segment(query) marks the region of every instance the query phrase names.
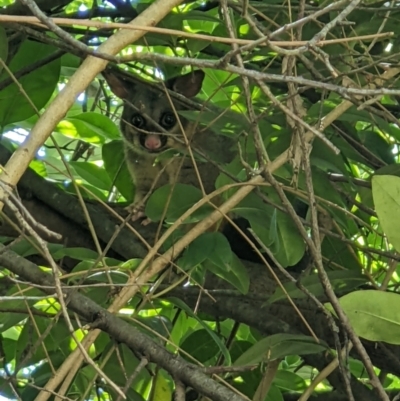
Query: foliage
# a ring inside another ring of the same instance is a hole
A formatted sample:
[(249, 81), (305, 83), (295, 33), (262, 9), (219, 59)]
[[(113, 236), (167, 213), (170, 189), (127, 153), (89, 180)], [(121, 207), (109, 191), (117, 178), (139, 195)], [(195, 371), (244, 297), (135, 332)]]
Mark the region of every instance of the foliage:
[[(230, 137), (235, 144), (236, 156), (229, 164), (223, 164), (217, 153), (211, 159), (222, 168), (215, 185), (221, 202), (216, 207), (205, 200), (202, 190), (185, 184), (167, 185), (154, 191), (146, 203), (145, 213), (153, 222), (148, 228), (125, 220), (124, 207), (131, 203), (136, 189), (127, 170), (119, 127), (122, 102), (114, 96), (100, 74), (77, 99), (32, 160), (28, 174), (18, 185), (20, 199), (11, 197), (17, 208), (2, 212), (0, 264), (0, 357), (3, 363), (0, 376), (0, 394), (8, 399), (40, 400), (55, 374), (76, 373), (64, 387), (56, 386), (51, 393), (79, 400), (120, 400), (117, 388), (130, 400), (169, 400), (184, 387), (188, 400), (190, 387), (216, 401), (230, 398), (211, 387), (226, 383), (240, 395), (259, 401), (296, 399), (312, 386), (314, 399), (378, 399), (385, 399), (382, 391), (375, 394), (366, 383), (372, 371), (382, 371), (380, 387), (393, 395), (400, 389), (398, 361), (400, 316), (397, 311), (400, 238), (399, 102), (398, 35), (399, 5), (380, 2), (357, 3), (352, 13), (347, 3), (291, 2), (234, 1), (183, 1), (153, 29), (119, 53), (120, 70), (151, 83), (200, 68), (207, 74), (200, 94), (180, 116), (210, 130), (210, 134)], [(43, 27), (15, 22), (0, 24), (0, 124), (3, 134), (0, 155), (34, 143), (29, 133), (53, 100), (69, 86), (85, 55), (75, 45)], [(127, 23), (152, 5), (154, 1), (37, 0), (37, 4), (48, 17), (72, 20), (61, 28), (73, 38), (95, 50), (114, 32), (77, 24), (88, 19), (111, 23)], [(146, 339), (129, 344), (111, 336), (100, 312), (73, 309), (75, 294), (82, 294), (102, 308), (109, 308), (125, 288), (133, 287), (141, 289), (112, 312)], [(211, 221), (216, 208), (237, 198), (228, 209), (230, 219), (246, 219), (249, 227), (231, 241), (219, 220), (212, 231), (199, 230), (198, 222)], [(58, 287), (47, 287), (17, 271), (11, 256), (13, 252), (34, 263), (36, 272), (54, 280), (54, 260), (61, 268)], [(102, 329), (87, 351), (87, 357), (66, 369), (65, 361), (78, 349), (77, 342)], [(262, 259), (253, 265), (235, 248), (243, 245), (249, 232)], [(31, 15), (16, 1), (0, 0), (0, 15)], [(162, 364), (151, 353), (161, 349), (180, 357)], [(155, 273), (147, 280), (130, 281), (143, 276), (142, 261), (146, 256), (145, 271)], [(354, 353), (337, 359), (352, 339)], [(191, 240), (182, 252), (175, 251), (186, 236)], [(324, 366), (337, 363), (342, 367), (327, 374)], [(6, 163), (1, 177), (13, 174)], [(60, 302), (57, 288), (69, 295)], [(364, 347), (371, 361), (363, 359), (360, 347)], [(197, 378), (205, 372), (209, 377), (207, 382)], [(49, 230), (62, 234), (58, 240)], [(159, 156), (171, 159), (171, 152)], [(193, 383), (185, 376), (190, 370)]]

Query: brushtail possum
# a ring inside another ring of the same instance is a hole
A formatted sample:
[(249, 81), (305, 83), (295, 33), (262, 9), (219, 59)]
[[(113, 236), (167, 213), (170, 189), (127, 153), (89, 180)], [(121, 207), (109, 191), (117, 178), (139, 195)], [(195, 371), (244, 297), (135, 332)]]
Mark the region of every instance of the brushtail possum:
[[(124, 79), (107, 70), (103, 74), (113, 93), (124, 101), (124, 105), (120, 125), (124, 143), (125, 155), (128, 168), (136, 188), (134, 201), (130, 209), (134, 212), (133, 221), (144, 216), (143, 210), (145, 201), (154, 190), (166, 184), (173, 184), (177, 182), (188, 184), (201, 188), (200, 179), (205, 192), (210, 194), (215, 188), (215, 182), (220, 170), (214, 165), (203, 160), (196, 160), (198, 175), (192, 158), (185, 156), (156, 160), (161, 153), (167, 150), (176, 150), (176, 153), (187, 153), (189, 147), (195, 151), (199, 151), (215, 160), (215, 154), (218, 160), (224, 163), (230, 162), (234, 156), (231, 150), (233, 144), (230, 138), (215, 134), (208, 130), (201, 130), (197, 124), (179, 116), (176, 111), (188, 109), (179, 102), (171, 99), (164, 91), (154, 89), (143, 83), (134, 83)], [(196, 96), (201, 90), (204, 77), (204, 71), (198, 70), (193, 72), (173, 78), (164, 82), (166, 88), (190, 98)]]
[[(147, 199), (152, 192), (163, 185), (178, 182), (204, 188), (205, 193), (211, 193), (215, 188), (215, 181), (219, 174), (218, 167), (204, 160), (196, 160), (197, 172), (193, 160), (188, 156), (182, 156), (190, 148), (222, 163), (228, 163), (234, 159), (234, 142), (231, 138), (213, 133), (209, 130), (203, 130), (196, 124), (178, 115), (175, 111), (188, 110), (183, 104), (169, 97), (165, 90), (158, 90), (140, 82), (134, 82), (107, 69), (103, 74), (113, 93), (125, 102), (120, 123), (127, 165), (136, 189), (134, 201), (130, 208), (133, 213), (133, 221), (144, 216), (144, 206)], [(201, 90), (204, 78), (204, 71), (199, 70), (164, 81), (165, 87), (188, 98), (194, 98)], [(230, 224), (223, 224), (222, 231), (227, 238), (233, 251), (241, 258), (256, 262), (262, 262), (253, 249)], [(161, 153), (170, 149), (181, 154), (181, 156), (157, 160)], [(242, 218), (235, 218), (236, 223), (246, 232), (250, 223)], [(246, 233), (252, 238), (251, 233)]]

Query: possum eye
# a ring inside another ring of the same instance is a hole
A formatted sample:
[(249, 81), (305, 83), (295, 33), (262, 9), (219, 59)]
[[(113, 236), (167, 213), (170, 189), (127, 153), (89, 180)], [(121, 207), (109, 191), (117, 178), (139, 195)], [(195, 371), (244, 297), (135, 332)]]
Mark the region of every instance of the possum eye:
[(174, 114), (170, 112), (167, 112), (163, 114), (160, 121), (160, 124), (163, 128), (168, 129), (172, 128), (176, 123), (176, 118)]
[(131, 120), (131, 124), (137, 128), (142, 128), (145, 124), (145, 120), (141, 115), (137, 114), (136, 114), (132, 116)]

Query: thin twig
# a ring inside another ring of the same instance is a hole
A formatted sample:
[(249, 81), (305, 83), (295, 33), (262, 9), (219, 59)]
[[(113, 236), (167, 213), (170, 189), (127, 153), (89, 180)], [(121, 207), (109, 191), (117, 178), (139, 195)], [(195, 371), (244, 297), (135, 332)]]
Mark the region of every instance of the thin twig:
[[(52, 24), (63, 26), (77, 26), (92, 27), (104, 29), (115, 29), (117, 28), (131, 30), (140, 30), (148, 32), (201, 40), (212, 42), (228, 44), (236, 43), (240, 45), (252, 45), (254, 41), (240, 38), (234, 39), (224, 37), (212, 36), (201, 34), (194, 34), (187, 32), (151, 26), (143, 26), (131, 24), (115, 23), (106, 23), (98, 21), (85, 20), (61, 18), (51, 18)], [(341, 38), (326, 40), (321, 40), (315, 45), (322, 46), (350, 42), (358, 40), (370, 40), (377, 38), (381, 39), (393, 36), (395, 32), (387, 32), (379, 34), (364, 35), (347, 38)], [(38, 17), (0, 15), (0, 22), (8, 22), (29, 23), (37, 25), (42, 21)], [(309, 41), (271, 41), (268, 43), (282, 47), (298, 47), (307, 45)], [(94, 56), (100, 57), (100, 53), (95, 53)], [(106, 54), (105, 57), (112, 57)], [(22, 0), (26, 2), (31, 0)], [(46, 23), (42, 22), (47, 26), (47, 20)], [(263, 45), (268, 47), (268, 44)]]

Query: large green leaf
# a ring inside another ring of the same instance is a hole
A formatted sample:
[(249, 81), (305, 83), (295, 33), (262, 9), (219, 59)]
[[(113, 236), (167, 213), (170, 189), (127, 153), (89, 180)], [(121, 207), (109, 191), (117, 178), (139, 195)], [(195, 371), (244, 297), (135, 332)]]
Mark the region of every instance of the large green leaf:
[[(18, 81), (34, 106), (39, 110), (43, 108), (49, 100), (57, 85), (60, 73), (60, 59), (57, 59), (21, 77)], [(24, 120), (37, 113), (31, 104), (21, 92), (20, 88), (14, 83), (12, 83), (0, 92), (0, 127), (18, 121)], [(34, 41), (25, 40), (19, 48), (17, 53), (13, 58), (9, 66), (10, 70), (14, 73), (48, 56), (55, 51), (54, 47)], [(0, 82), (9, 77), (5, 70), (0, 75)]]
[(347, 315), (357, 335), (371, 341), (383, 341), (387, 343), (400, 345), (400, 309), (394, 306), (399, 305), (400, 299), (400, 295), (396, 293), (391, 293), (375, 290), (366, 290), (364, 291), (357, 291), (346, 295), (340, 299), (340, 304), (344, 311)]
[(107, 140), (114, 140), (120, 138), (119, 130), (113, 121), (104, 115), (92, 112), (88, 112), (68, 117), (59, 123), (56, 129), (59, 132), (71, 138), (78, 138), (89, 143), (99, 144), (103, 143)]
[[(204, 363), (208, 361), (217, 355), (219, 351), (219, 347), (214, 340), (210, 335), (208, 331), (202, 329), (194, 332), (187, 337), (185, 339), (180, 346), (181, 349), (186, 352), (193, 357), (199, 362)], [(181, 355), (184, 356), (185, 354)]]

